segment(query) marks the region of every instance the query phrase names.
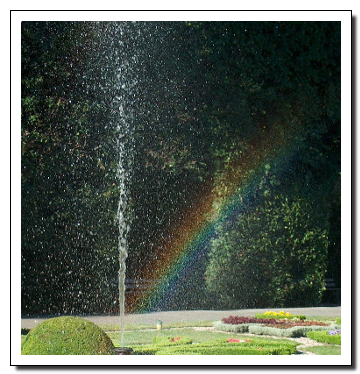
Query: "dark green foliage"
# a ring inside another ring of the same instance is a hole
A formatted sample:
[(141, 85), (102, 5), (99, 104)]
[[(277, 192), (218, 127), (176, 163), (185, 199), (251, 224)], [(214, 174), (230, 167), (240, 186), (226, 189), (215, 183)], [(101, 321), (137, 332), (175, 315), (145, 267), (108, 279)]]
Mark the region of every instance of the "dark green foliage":
[(103, 330), (91, 322), (77, 317), (58, 317), (43, 322), (31, 330), (22, 344), (21, 351), (22, 355), (113, 355), (113, 345), (109, 337), (103, 331)]
[(89, 69), (89, 54), (96, 41), (91, 23), (86, 25), (78, 23), (22, 22), (22, 290), (22, 313), (69, 313), (78, 311), (90, 313), (96, 310), (110, 309), (115, 299), (109, 286), (110, 280), (116, 276), (117, 262), (115, 255), (116, 241), (115, 219), (118, 190), (114, 183), (117, 159), (112, 146), (112, 135), (106, 112), (98, 110), (100, 104), (93, 95), (91, 101), (83, 80)]
[[(181, 228), (191, 209), (213, 187), (215, 213), (228, 189), (235, 188), (224, 175), (244, 174), (249, 179), (261, 166), (254, 163), (249, 171), (239, 167), (235, 160), (241, 160), (242, 155), (261, 151), (256, 145), (267, 145), (271, 134), (294, 134), (286, 164), (277, 166), (267, 161), (272, 170), (264, 168), (242, 211), (234, 214), (230, 222), (219, 221), (212, 245), (206, 245), (168, 304), (174, 309), (215, 307), (315, 305), (320, 299), (326, 271), (340, 285), (340, 71), (340, 22), (274, 22), (100, 22), (22, 22), (22, 313), (111, 312), (117, 310), (117, 239), (116, 214), (119, 191), (116, 178), (118, 155), (117, 149), (119, 109), (113, 98), (124, 96), (114, 64), (115, 55), (120, 62), (136, 57), (136, 64), (121, 74), (129, 74), (129, 81), (137, 81), (125, 110), (134, 131), (126, 142), (133, 155), (127, 154), (130, 190), (127, 209), (131, 220), (127, 274), (128, 278), (140, 278), (154, 268), (159, 255), (174, 238), (174, 227)], [(270, 151), (279, 152), (276, 140)], [(122, 27), (123, 35), (120, 41), (117, 25)]]
[(28, 328), (21, 328), (21, 335), (25, 335), (23, 336), (27, 335), (30, 331), (30, 329)]
[(282, 194), (272, 193), (263, 188), (265, 197), (256, 206), (238, 216), (236, 221), (228, 228), (224, 225), (218, 227), (218, 238), (213, 240), (207, 271), (207, 289), (209, 293), (214, 295), (213, 299), (218, 301), (217, 306), (223, 308), (285, 307), (287, 306), (314, 305), (320, 301), (326, 268), (325, 264), (328, 243), (326, 227), (306, 200), (294, 197), (288, 198)]
[[(219, 165), (215, 177), (216, 185), (214, 191), (219, 195), (214, 205), (215, 211), (226, 197), (226, 189), (232, 188), (242, 194), (241, 188), (237, 190), (222, 175), (226, 169), (228, 175), (238, 175), (232, 160), (239, 159), (241, 164), (241, 151), (244, 155), (252, 140), (258, 142), (263, 139), (265, 146), (269, 133), (287, 133), (296, 124), (301, 124), (301, 131), (296, 131), (292, 139), (293, 149), (288, 156), (288, 163), (279, 168), (267, 182), (266, 188), (261, 188), (261, 182), (251, 190), (253, 201), (236, 217), (232, 216), (228, 222), (220, 222), (217, 229), (217, 237), (212, 243), (206, 281), (210, 301), (208, 305), (225, 308), (314, 305), (320, 301), (326, 275), (326, 261), (329, 260), (329, 272), (338, 275), (340, 271), (339, 209), (340, 145), (339, 77), (340, 71), (340, 36), (338, 23), (314, 22), (268, 22), (260, 23), (247, 22), (243, 23), (202, 23), (198, 27), (210, 35), (204, 55), (212, 61), (211, 67), (217, 68), (218, 55), (225, 57), (221, 66), (223, 73), (212, 88), (213, 94), (219, 101), (223, 100), (221, 116), (216, 115), (216, 132), (218, 141), (229, 146), (217, 146), (216, 155)], [(235, 97), (246, 105), (241, 108), (231, 96), (234, 91), (240, 93)], [(252, 170), (240, 169), (242, 174), (251, 176), (256, 170)], [(255, 196), (254, 190), (260, 190), (264, 197)], [(265, 163), (264, 178), (269, 170), (265, 167), (275, 165)], [(235, 144), (240, 138), (243, 144)]]

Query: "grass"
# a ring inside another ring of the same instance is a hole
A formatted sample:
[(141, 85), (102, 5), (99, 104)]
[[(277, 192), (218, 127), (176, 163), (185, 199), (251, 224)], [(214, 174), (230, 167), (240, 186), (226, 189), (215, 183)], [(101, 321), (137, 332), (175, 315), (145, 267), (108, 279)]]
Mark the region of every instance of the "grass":
[(327, 323), (341, 324), (341, 317), (333, 317), (317, 316), (307, 317), (308, 320), (319, 321)]
[[(269, 342), (262, 347), (251, 343), (239, 343), (233, 344), (229, 343), (225, 340), (220, 342), (212, 341), (205, 343), (196, 343), (191, 345), (159, 347), (153, 354), (158, 355), (232, 355), (290, 355), (296, 353), (296, 344), (289, 343), (281, 345), (273, 345)], [(143, 355), (143, 347), (138, 347), (136, 352)]]
[[(164, 322), (162, 325), (163, 329), (183, 328), (186, 327), (213, 327), (213, 321), (182, 321), (180, 322), (172, 322), (168, 323)], [(156, 323), (152, 324), (126, 324), (124, 327), (124, 331), (145, 330), (156, 330)], [(120, 325), (112, 324), (102, 324), (104, 325), (99, 325), (104, 331), (109, 332), (113, 332), (120, 331), (121, 327)]]
[[(143, 331), (125, 331), (124, 340), (128, 346), (139, 345), (152, 344), (154, 338), (163, 338), (177, 336), (185, 336), (193, 341), (193, 343), (202, 343), (218, 339), (240, 338), (245, 340), (250, 338), (250, 340), (263, 345), (269, 339), (260, 337), (244, 336), (237, 334), (225, 334), (220, 332), (206, 331), (200, 331), (189, 328), (185, 328), (183, 329), (164, 329), (159, 331), (155, 330)], [(109, 332), (108, 334), (115, 346), (120, 346), (121, 342), (120, 333), (116, 332)], [(276, 339), (276, 341), (289, 342), (285, 339)]]
[(339, 346), (329, 345), (325, 345), (323, 346), (318, 346), (308, 347), (305, 349), (306, 351), (311, 352), (317, 355), (341, 355), (341, 347)]
[[(210, 355), (219, 354), (226, 355), (230, 354), (237, 355), (246, 354), (248, 355), (291, 354), (295, 353), (297, 343), (291, 342), (285, 339), (275, 339), (259, 337), (252, 337), (236, 334), (225, 334), (220, 332), (206, 331), (199, 331), (188, 327), (181, 329), (171, 329), (140, 331), (126, 331), (124, 337), (126, 345), (134, 349), (135, 354), (177, 355), (182, 354), (198, 355), (205, 354)], [(120, 346), (120, 333), (116, 332), (109, 332), (108, 334), (115, 346)], [(177, 344), (170, 343), (169, 339), (180, 336), (183, 338), (175, 342)], [(242, 343), (232, 343), (227, 341), (230, 339), (241, 339)], [(184, 344), (180, 343), (184, 340)]]

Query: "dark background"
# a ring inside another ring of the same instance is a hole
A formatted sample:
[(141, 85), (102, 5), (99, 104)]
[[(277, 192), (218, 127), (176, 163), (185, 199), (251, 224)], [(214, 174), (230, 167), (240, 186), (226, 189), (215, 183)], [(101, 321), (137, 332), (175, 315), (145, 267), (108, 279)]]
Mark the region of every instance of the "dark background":
[[(173, 239), (173, 228), (181, 226), (189, 211), (210, 193), (213, 200), (211, 214), (215, 215), (229, 188), (242, 193), (241, 186), (256, 175), (240, 209), (215, 222), (211, 238), (201, 247), (201, 256), (190, 266), (187, 277), (169, 299), (157, 301), (157, 309), (175, 309), (309, 306), (340, 302), (338, 293), (325, 291), (325, 279), (333, 278), (337, 288), (341, 288), (340, 207), (340, 136), (341, 124), (340, 101), (340, 22), (22, 22), (22, 219), (22, 314), (112, 313), (117, 311), (118, 231), (116, 217), (119, 189), (116, 173), (118, 161), (118, 140), (124, 144), (128, 197), (126, 209), (129, 222), (127, 279), (141, 280)], [(292, 145), (279, 163), (276, 136)], [(269, 155), (255, 160), (253, 155), (261, 152), (265, 148)], [(133, 299), (128, 299), (127, 310), (134, 311)], [(144, 299), (141, 310), (152, 310)]]

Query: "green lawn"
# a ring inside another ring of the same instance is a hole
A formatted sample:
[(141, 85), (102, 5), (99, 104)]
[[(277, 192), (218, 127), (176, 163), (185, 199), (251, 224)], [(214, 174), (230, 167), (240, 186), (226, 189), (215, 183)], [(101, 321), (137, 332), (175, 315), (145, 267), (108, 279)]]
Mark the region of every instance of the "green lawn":
[[(133, 331), (125, 331), (124, 336), (124, 340), (127, 346), (147, 344), (152, 344), (154, 338), (185, 336), (191, 339), (195, 343), (201, 343), (219, 339), (231, 339), (229, 338), (239, 339), (239, 338), (244, 340), (249, 339), (260, 344), (268, 340), (267, 338), (235, 334), (225, 334), (220, 332), (206, 331), (198, 331), (191, 328), (185, 328), (181, 329), (165, 329), (158, 331), (159, 330)], [(115, 346), (119, 346), (121, 340), (119, 332), (109, 332), (108, 334)], [(289, 342), (285, 339), (272, 339), (281, 342)]]
[(341, 348), (340, 346), (330, 345), (326, 345), (324, 346), (315, 346), (306, 348), (306, 352), (307, 351), (311, 352), (317, 355), (341, 355)]
[[(192, 327), (213, 327), (213, 321), (183, 321), (181, 322), (173, 322), (169, 323), (163, 322), (163, 329), (177, 328)], [(150, 329), (152, 330), (156, 330), (156, 324), (126, 324), (124, 328), (125, 331), (140, 330), (146, 330)], [(107, 324), (99, 325), (103, 330), (108, 332), (113, 331), (115, 332), (120, 330), (120, 325)]]
[[(195, 355), (200, 355), (204, 354), (211, 355), (221, 354), (226, 355), (239, 355), (243, 354), (250, 355), (296, 354), (296, 343), (283, 339), (272, 339), (264, 337), (259, 337), (235, 334), (225, 334), (220, 332), (206, 331), (199, 331), (188, 327), (180, 329), (164, 329), (160, 331), (155, 330), (141, 331), (137, 330), (133, 331), (125, 331), (124, 338), (127, 346), (134, 349), (135, 354), (149, 354), (172, 355), (186, 354)], [(120, 333), (112, 332), (108, 333), (115, 346), (120, 346)], [(228, 342), (228, 339), (240, 340), (240, 342)], [(170, 339), (174, 340), (171, 343)]]

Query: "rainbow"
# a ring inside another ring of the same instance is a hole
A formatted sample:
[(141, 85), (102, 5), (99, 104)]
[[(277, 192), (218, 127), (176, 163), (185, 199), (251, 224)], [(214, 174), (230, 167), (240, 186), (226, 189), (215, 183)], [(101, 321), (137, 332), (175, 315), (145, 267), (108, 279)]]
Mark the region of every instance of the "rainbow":
[(287, 127), (279, 125), (271, 131), (264, 132), (247, 145), (246, 151), (238, 154), (226, 171), (213, 184), (211, 183), (197, 204), (189, 208), (186, 217), (174, 227), (170, 240), (157, 244), (160, 249), (157, 259), (152, 262), (142, 274), (142, 279), (149, 279), (153, 281), (154, 286), (129, 302), (131, 311), (137, 313), (167, 309), (171, 309), (171, 296), (188, 275), (194, 269), (194, 265), (206, 255), (209, 248), (209, 241), (214, 237), (216, 224), (222, 220), (229, 221), (240, 213), (249, 209), (254, 192), (263, 176), (267, 166), (271, 164), (272, 169), (280, 170), (285, 167), (290, 155), (297, 150), (296, 141), (299, 135), (300, 125)]

